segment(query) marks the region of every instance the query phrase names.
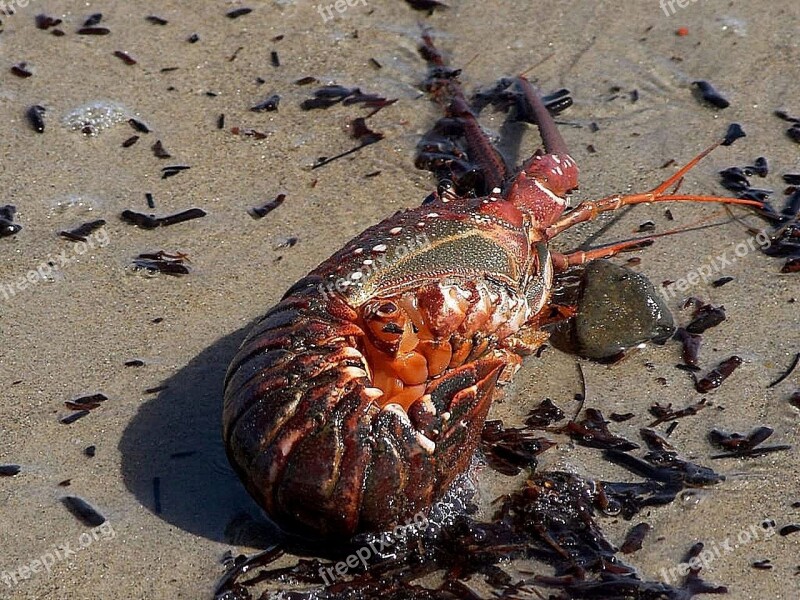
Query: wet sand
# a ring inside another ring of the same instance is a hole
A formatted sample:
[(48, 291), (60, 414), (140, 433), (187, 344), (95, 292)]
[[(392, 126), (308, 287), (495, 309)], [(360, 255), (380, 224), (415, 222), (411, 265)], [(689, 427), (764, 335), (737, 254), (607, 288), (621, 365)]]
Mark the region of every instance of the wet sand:
[[(686, 179), (685, 191), (720, 194), (716, 171), (767, 156), (772, 173), (757, 186), (782, 190), (781, 173), (799, 171), (798, 147), (783, 134), (787, 125), (772, 115), (777, 108), (800, 114), (798, 3), (692, 2), (668, 17), (656, 2), (550, 2), (537, 12), (527, 2), (451, 2), (452, 8), (429, 17), (399, 2), (368, 0), (325, 22), (315, 4), (299, 0), (248, 3), (253, 13), (231, 20), (224, 13), (243, 4), (227, 2), (66, 2), (34, 0), (2, 20), (0, 86), (3, 203), (15, 204), (23, 231), (0, 242), (0, 284), (13, 285), (44, 262), (64, 263), (49, 276), (0, 297), (0, 464), (21, 464), (20, 475), (0, 478), (0, 578), (65, 544), (76, 550), (88, 530), (58, 500), (67, 493), (88, 499), (108, 519), (109, 531), (43, 571), (9, 585), (0, 580), (0, 598), (207, 598), (221, 573), (224, 552), (251, 552), (269, 542), (270, 532), (227, 464), (220, 438), (220, 404), (224, 371), (251, 320), (277, 301), (286, 288), (359, 231), (402, 208), (416, 206), (434, 187), (431, 175), (413, 168), (414, 146), (440, 113), (417, 88), (426, 70), (416, 51), (420, 21), (430, 25), (469, 90), (538, 65), (530, 75), (544, 90), (570, 88), (576, 104), (560, 117), (564, 134), (583, 172), (579, 200), (651, 187), (673, 170), (665, 162), (687, 160), (737, 121), (749, 136), (716, 152)], [(687, 293), (726, 307), (728, 320), (707, 334), (701, 364), (705, 370), (735, 352), (745, 363), (722, 388), (707, 395), (713, 406), (681, 422), (671, 439), (685, 455), (705, 464), (714, 451), (705, 438), (711, 427), (744, 432), (759, 424), (773, 426), (775, 443), (797, 444), (800, 418), (786, 400), (800, 384), (799, 373), (768, 389), (800, 349), (797, 276), (779, 274), (781, 261), (750, 251), (721, 271), (736, 280), (718, 289), (701, 281)], [(794, 450), (746, 461), (712, 461), (728, 481), (639, 516), (655, 528), (631, 561), (647, 578), (660, 579), (696, 539), (720, 544), (772, 518), (779, 526), (800, 521), (800, 463)], [(589, 406), (638, 416), (613, 430), (634, 440), (653, 400), (682, 407), (700, 399), (686, 374), (675, 369), (680, 347), (671, 344), (639, 352), (613, 367), (584, 362)], [(705, 578), (730, 587), (730, 598), (800, 598), (800, 534), (747, 541), (704, 569)], [(349, 120), (367, 111), (352, 106), (303, 113), (298, 106), (314, 89), (292, 83), (306, 75), (399, 100), (370, 121), (387, 139), (312, 172), (315, 160), (353, 147), (345, 129)], [(655, 282), (680, 279), (749, 237), (740, 224), (728, 224), (657, 240), (637, 268)], [(520, 370), (514, 387), (491, 413), (512, 425), (545, 396), (571, 411), (579, 386), (573, 357), (549, 350)], [(94, 101), (117, 103), (153, 129), (128, 149), (120, 145), (136, 132), (124, 121), (90, 138), (60, 124), (67, 111)], [(717, 207), (671, 206), (676, 221), (666, 222), (663, 206), (638, 207), (602, 235), (602, 242), (629, 237), (642, 221), (653, 220), (660, 230), (727, 218)], [(564, 441), (542, 456), (542, 469), (565, 468), (593, 478), (626, 477), (594, 453)], [(135, 255), (158, 250), (188, 253), (193, 271), (185, 278), (145, 277), (127, 268)], [(144, 193), (153, 193), (158, 216), (200, 206), (206, 218), (148, 232), (119, 221), (123, 209), (148, 212)], [(82, 253), (56, 233), (99, 217), (108, 221), (96, 244)], [(70, 426), (59, 423), (66, 399), (101, 391), (109, 400)], [(700, 105), (690, 89), (695, 79), (710, 79), (732, 102), (724, 112)], [(483, 471), (477, 476), (484, 506), (516, 484)], [(75, 35), (87, 16), (98, 11), (110, 36)], [(23, 113), (33, 103), (47, 108), (45, 133), (33, 132)], [(35, 28), (34, 17), (41, 12), (63, 19), (61, 38)], [(286, 192), (287, 202), (260, 221), (246, 211), (269, 200)], [(559, 238), (559, 248), (574, 247), (603, 223), (578, 228)], [(248, 109), (273, 93), (282, 95), (278, 112), (256, 114)], [(618, 542), (628, 524), (604, 518), (602, 524)], [(161, 168), (176, 163), (192, 169), (161, 180)], [(265, 132), (263, 140), (231, 134), (232, 126)], [(496, 134), (503, 118), (488, 111), (483, 125)], [(22, 80), (8, 70), (25, 61), (34, 75)], [(158, 160), (150, 148), (159, 139), (173, 157)], [(678, 321), (689, 318), (677, 296), (669, 301)], [(130, 67), (112, 54), (121, 49), (139, 61)], [(772, 570), (754, 570), (750, 562), (771, 558)], [(530, 130), (525, 153), (537, 147), (536, 130)], [(169, 20), (165, 26), (144, 20), (151, 13)], [(279, 247), (290, 236), (300, 239), (292, 248)], [(145, 366), (125, 367), (134, 358)]]

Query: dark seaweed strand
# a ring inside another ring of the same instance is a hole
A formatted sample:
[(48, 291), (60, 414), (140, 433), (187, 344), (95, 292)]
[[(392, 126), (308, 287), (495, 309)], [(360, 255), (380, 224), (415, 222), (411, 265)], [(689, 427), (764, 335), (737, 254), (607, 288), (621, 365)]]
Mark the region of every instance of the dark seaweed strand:
[(120, 218), (124, 221), (137, 226), (143, 229), (152, 229), (161, 226), (167, 226), (206, 216), (207, 213), (203, 210), (198, 208), (192, 208), (173, 215), (158, 218), (151, 215), (140, 213), (127, 209), (121, 213)]
[(86, 416), (90, 414), (90, 410), (80, 410), (60, 419), (60, 423), (67, 425), (69, 425)]
[(47, 30), (50, 28), (58, 26), (62, 23), (61, 19), (51, 17), (45, 14), (38, 14), (35, 18), (35, 25), (38, 29), (43, 30)]
[(162, 179), (166, 179), (186, 170), (190, 169), (192, 167), (185, 165), (174, 165), (162, 168)]
[(143, 269), (152, 272), (159, 272), (167, 275), (178, 276), (186, 275), (190, 273), (189, 267), (183, 263), (187, 259), (182, 255), (174, 255), (161, 251), (154, 253), (145, 253), (141, 254), (134, 259), (133, 264), (134, 270), (138, 270)]
[(131, 66), (137, 64), (137, 60), (132, 57), (126, 52), (118, 50), (113, 53), (113, 55), (123, 61), (126, 65)]
[(163, 144), (162, 140), (157, 140), (151, 147), (152, 152), (156, 158), (163, 159), (171, 158), (172, 155), (167, 151)]
[(721, 144), (723, 146), (729, 146), (733, 144), (736, 140), (746, 137), (746, 134), (740, 124), (736, 123), (731, 123), (728, 128)]
[(701, 99), (713, 106), (720, 109), (724, 109), (730, 106), (730, 102), (716, 90), (712, 84), (704, 80), (700, 80), (692, 82), (698, 89)]
[(701, 393), (705, 393), (719, 387), (742, 363), (742, 359), (734, 355), (723, 361), (719, 365), (713, 369), (704, 377), (698, 380), (695, 385), (696, 390)]
[(252, 218), (257, 219), (262, 218), (280, 206), (285, 200), (287, 194), (279, 194), (276, 198), (259, 207), (255, 207), (248, 209), (248, 213)]
[(59, 232), (59, 235), (71, 241), (86, 241), (86, 237), (107, 223), (102, 219), (87, 222), (72, 230), (64, 231)]
[(23, 62), (13, 66), (10, 68), (11, 73), (18, 77), (23, 78), (27, 78), (33, 75), (32, 71), (29, 70), (26, 63)]
[(47, 109), (40, 105), (32, 105), (26, 112), (26, 116), (32, 128), (39, 133), (44, 133), (45, 129), (45, 122), (44, 117)]
[(103, 13), (95, 13), (87, 17), (83, 24), (84, 27), (93, 27), (97, 25), (102, 21), (103, 17)]
[(139, 120), (131, 117), (128, 121), (132, 128), (141, 133), (150, 133), (151, 129), (143, 122)]
[(103, 27), (83, 27), (77, 30), (77, 34), (82, 35), (102, 36), (110, 34), (110, 29)]
[[(378, 556), (365, 570), (359, 569), (346, 577), (329, 581), (320, 575), (337, 564), (299, 558), (293, 566), (260, 571), (245, 581), (238, 580), (257, 568), (266, 568), (283, 554), (283, 544), (247, 559), (244, 555), (228, 562), (229, 568), (217, 587), (217, 600), (249, 599), (252, 584), (271, 582), (282, 587), (289, 583), (305, 585), (307, 591), (297, 590), (294, 600), (369, 600), (379, 597), (415, 600), (478, 598), (462, 582), (478, 575), (485, 576), (495, 598), (546, 597), (536, 591), (545, 587), (562, 592), (548, 597), (560, 600), (626, 600), (635, 599), (686, 600), (699, 593), (721, 593), (726, 588), (705, 583), (697, 570), (690, 572), (681, 586), (641, 580), (633, 569), (621, 561), (597, 524), (597, 512), (631, 518), (643, 510), (673, 501), (685, 486), (702, 487), (719, 483), (723, 478), (710, 469), (680, 459), (668, 441), (651, 430), (640, 431), (650, 451), (642, 460), (618, 449), (605, 450), (606, 456), (645, 480), (641, 482), (590, 482), (570, 473), (532, 473), (522, 486), (496, 503), (497, 511), (494, 520), (482, 523), (465, 514), (392, 548), (391, 556)], [(534, 558), (554, 566), (555, 577), (541, 575), (515, 582), (503, 569), (503, 565), (518, 558)], [(509, 447), (521, 444), (528, 436), (524, 429), (503, 429), (490, 421), (490, 438)], [(409, 582), (442, 570), (446, 582), (431, 590)], [(644, 523), (632, 528), (625, 550), (634, 551), (648, 527)], [(688, 557), (698, 556), (704, 545), (698, 542), (689, 550)], [(436, 507), (428, 517), (439, 524)], [(551, 408), (542, 406), (540, 411), (552, 412)], [(604, 421), (597, 410), (596, 421)], [(525, 589), (524, 596), (515, 595)]]
[(205, 217), (207, 214), (204, 210), (197, 208), (192, 208), (173, 215), (166, 216), (159, 219), (161, 226), (167, 226), (183, 222), (194, 219)]
[(627, 532), (624, 542), (620, 547), (620, 551), (624, 554), (629, 554), (637, 551), (642, 548), (644, 539), (652, 528), (648, 523), (639, 523)]
[(229, 19), (236, 19), (251, 13), (254, 9), (243, 7), (242, 8), (234, 9), (227, 12), (226, 15)]
[(21, 472), (21, 467), (18, 465), (11, 465), (5, 464), (7, 465), (0, 465), (0, 476), (5, 477), (11, 477), (15, 476)]
[(791, 364), (785, 372), (775, 380), (766, 387), (771, 388), (779, 384), (790, 376), (800, 363), (800, 351), (795, 356)]
[(253, 106), (250, 110), (254, 112), (270, 112), (277, 111), (279, 106), (280, 98), (279, 94), (272, 94), (261, 102)]
[(81, 498), (76, 496), (64, 496), (61, 501), (71, 514), (85, 525), (91, 527), (96, 527), (101, 525), (106, 522), (106, 518), (93, 507), (88, 502)]
[(4, 205), (0, 207), (0, 238), (7, 237), (15, 235), (21, 231), (22, 227), (19, 223), (13, 223), (16, 212), (16, 207), (13, 205)]

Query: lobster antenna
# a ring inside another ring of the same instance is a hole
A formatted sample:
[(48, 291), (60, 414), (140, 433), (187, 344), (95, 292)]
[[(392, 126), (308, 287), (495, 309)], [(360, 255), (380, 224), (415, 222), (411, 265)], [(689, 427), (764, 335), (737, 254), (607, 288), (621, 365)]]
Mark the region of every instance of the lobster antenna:
[(758, 201), (738, 198), (685, 194), (668, 193), (668, 189), (675, 185), (701, 160), (724, 142), (720, 141), (713, 144), (701, 152), (666, 180), (653, 189), (645, 193), (625, 195), (614, 195), (595, 201), (583, 202), (546, 229), (544, 239), (548, 240), (576, 224), (596, 219), (602, 213), (616, 210), (624, 206), (658, 202), (707, 202), (763, 208), (763, 203)]
[(546, 56), (539, 61), (518, 74), (518, 77), (521, 78), (525, 77), (528, 73), (537, 68), (546, 62), (554, 57), (556, 53), (552, 51), (552, 53)]
[(517, 80), (520, 86), (525, 101), (540, 132), (545, 151), (549, 154), (569, 155), (567, 146), (552, 116), (546, 108), (539, 95), (526, 77), (520, 75)]
[[(651, 245), (656, 239), (675, 235), (717, 227), (730, 223), (737, 220), (735, 216), (731, 215), (731, 219), (727, 220), (710, 223), (704, 223), (714, 217), (719, 213), (714, 213), (708, 217), (697, 221), (684, 227), (676, 228), (663, 232), (645, 236), (628, 238), (603, 244), (589, 246), (583, 245), (577, 250), (570, 254), (577, 255), (583, 255), (587, 256), (591, 259), (595, 254), (601, 257), (605, 257), (605, 251), (613, 250), (615, 254), (619, 252), (634, 251)], [(586, 261), (582, 260), (575, 264), (582, 264)], [(572, 264), (568, 266), (576, 266)]]

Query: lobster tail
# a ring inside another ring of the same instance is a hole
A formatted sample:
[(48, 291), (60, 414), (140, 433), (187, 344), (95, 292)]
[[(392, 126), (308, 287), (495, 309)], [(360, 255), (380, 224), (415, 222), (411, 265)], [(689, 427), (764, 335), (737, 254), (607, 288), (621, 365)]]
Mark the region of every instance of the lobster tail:
[(250, 493), (280, 527), (301, 534), (348, 536), (358, 532), (384, 529), (426, 508), (444, 493), (456, 475), (465, 469), (475, 449), (498, 376), (506, 363), (499, 356), (490, 356), (457, 368), (447, 379), (430, 383), (424, 400), (415, 404), (409, 412), (396, 403), (377, 403), (382, 391), (372, 386), (371, 371), (361, 350), (365, 333), (358, 323), (358, 314), (337, 294), (326, 294), (314, 275), (300, 281), (256, 325), (232, 361), (226, 379), (223, 418), (223, 434), (229, 459)]

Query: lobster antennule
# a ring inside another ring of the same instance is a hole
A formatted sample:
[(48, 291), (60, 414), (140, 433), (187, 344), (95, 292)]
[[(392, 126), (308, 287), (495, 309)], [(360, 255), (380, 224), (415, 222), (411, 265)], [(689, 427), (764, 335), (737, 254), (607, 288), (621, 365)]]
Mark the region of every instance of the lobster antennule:
[(448, 111), (453, 115), (460, 117), (464, 120), (464, 134), (471, 149), (476, 149), (475, 158), (482, 171), (487, 189), (501, 187), (508, 173), (508, 168), (502, 156), (493, 146), (482, 130), (474, 113), (461, 94), (454, 96)]

